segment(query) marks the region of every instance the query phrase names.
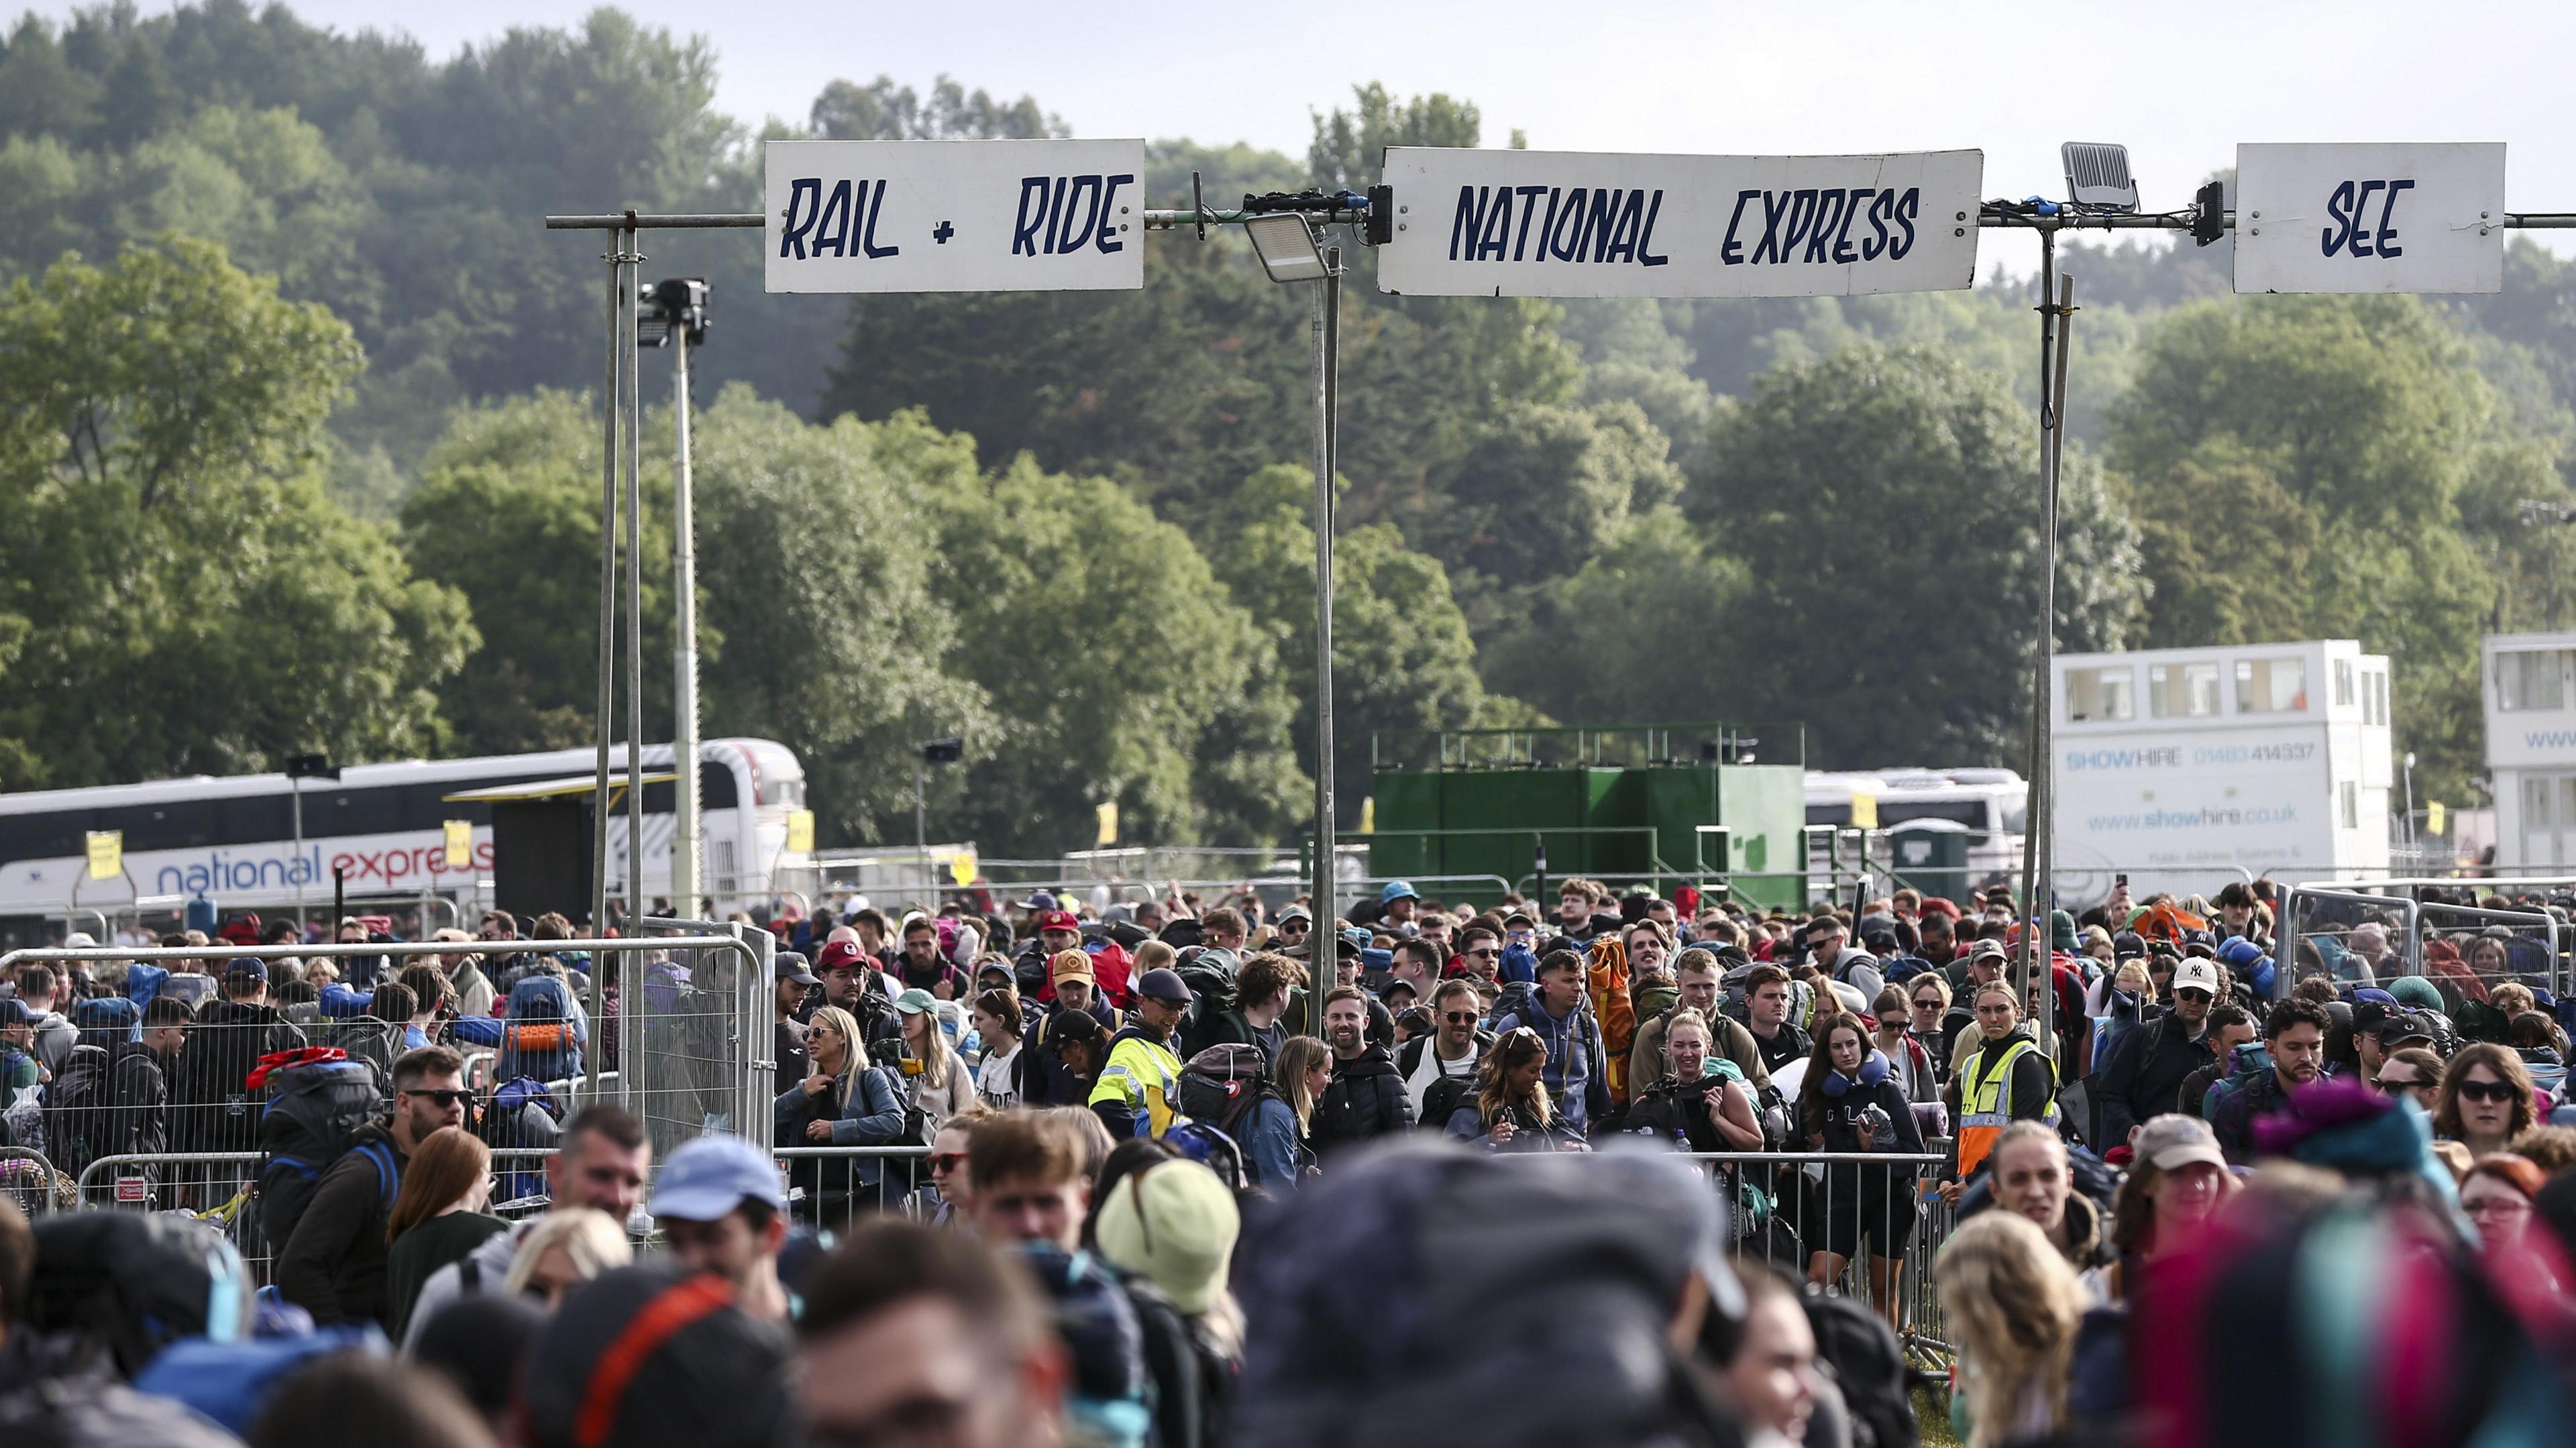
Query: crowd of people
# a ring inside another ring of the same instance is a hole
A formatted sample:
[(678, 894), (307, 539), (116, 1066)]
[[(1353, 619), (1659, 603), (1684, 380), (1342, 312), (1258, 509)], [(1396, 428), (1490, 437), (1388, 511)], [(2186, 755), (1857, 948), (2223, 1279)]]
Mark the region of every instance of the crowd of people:
[[(2026, 922), (2000, 887), (1959, 903), (1905, 892), (1803, 915), (1571, 879), (1552, 901), (1450, 909), (1397, 881), (1341, 916), (1179, 891), (1125, 904), (964, 894), (936, 909), (779, 919), (772, 1035), (777, 1156), (713, 1132), (656, 1161), (642, 1122), (604, 1103), (571, 1114), (515, 1212), (496, 1213), (495, 1096), (463, 1086), (480, 1031), (552, 982), (575, 1012), (585, 963), (529, 946), (379, 971), (359, 1015), (295, 1014), (334, 987), (237, 960), (202, 1007), (146, 968), (23, 966), (0, 1006), (0, 1069), (45, 1145), (148, 1156), (121, 1079), (214, 1077), (217, 1100), (165, 1086), (167, 1130), (211, 1141), (259, 1086), (234, 1070), (328, 1037), (384, 1105), (313, 1171), (267, 1261), (237, 1271), (243, 1307), (161, 1324), (159, 1354), (93, 1343), (125, 1288), (56, 1266), (88, 1219), (165, 1225), (175, 1218), (55, 1210), (0, 1230), (0, 1425), (81, 1411), (283, 1443), (336, 1410), (401, 1419), (412, 1442), (1305, 1444), (1326, 1441), (1899, 1444), (1944, 1404), (1963, 1442), (2541, 1442), (2576, 1412), (2576, 1160), (2552, 967), (2507, 936), (2407, 942), (2394, 915), (2282, 940), (2263, 889), (2109, 903)], [(154, 1204), (200, 1207), (213, 1185), (177, 1165), (146, 1184)], [(336, 1041), (350, 1019), (389, 1027), (382, 1070)], [(11, 1363), (89, 1396), (12, 1394)], [(49, 1098), (66, 1078), (96, 1082), (86, 1113)], [(201, 1239), (133, 1246), (203, 1261)]]

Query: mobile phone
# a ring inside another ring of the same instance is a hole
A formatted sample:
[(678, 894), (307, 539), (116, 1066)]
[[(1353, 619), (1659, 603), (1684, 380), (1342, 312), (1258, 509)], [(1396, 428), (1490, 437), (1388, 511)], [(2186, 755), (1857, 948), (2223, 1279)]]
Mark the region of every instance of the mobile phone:
[(2120, 873), (2115, 876), (2115, 886), (2119, 888), (2127, 888), (2130, 882), (2127, 873)]

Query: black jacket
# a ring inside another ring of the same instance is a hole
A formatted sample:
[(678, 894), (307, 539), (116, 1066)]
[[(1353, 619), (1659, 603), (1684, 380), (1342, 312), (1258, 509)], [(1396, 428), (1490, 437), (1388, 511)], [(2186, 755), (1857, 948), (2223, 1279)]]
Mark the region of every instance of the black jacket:
[(247, 1088), (246, 1079), (262, 1055), (296, 1049), (306, 1044), (304, 1033), (273, 1007), (218, 1000), (208, 1004), (187, 1027), (171, 1083), (174, 1147), (182, 1151), (250, 1151), (258, 1148), (258, 1124), (263, 1102)]
[(2191, 1041), (2178, 1019), (2168, 1014), (2122, 1032), (2098, 1069), (2090, 1092), (2099, 1116), (2096, 1138), (2107, 1147), (2124, 1143), (2131, 1128), (2153, 1117), (2178, 1111), (2182, 1085), (2194, 1072), (2217, 1061), (2207, 1033), (2199, 1041)]
[[(283, 1297), (310, 1312), (319, 1326), (372, 1321), (382, 1326), (390, 1319), (385, 1276), (389, 1245), (385, 1237), (392, 1199), (383, 1192), (378, 1167), (368, 1154), (352, 1149), (326, 1170), (289, 1240), (278, 1251), (274, 1282)], [(393, 1141), (385, 1122), (377, 1122), (360, 1129), (352, 1145)], [(394, 1151), (398, 1180), (408, 1158)]]
[(1386, 1049), (1371, 1045), (1357, 1059), (1333, 1061), (1333, 1079), (1312, 1112), (1309, 1138), (1319, 1158), (1338, 1148), (1409, 1130), (1414, 1126), (1414, 1111), (1403, 1081)]
[[(1048, 1041), (1051, 1022), (1062, 1006), (1052, 1006), (1038, 1013), (1025, 1028), (1021, 1050), (1014, 1055), (1014, 1077), (1020, 1106), (1087, 1105), (1090, 1085), (1078, 1085)], [(1107, 1043), (1121, 1028), (1115, 1010), (1096, 997), (1087, 1010), (1103, 1027), (1102, 1062), (1094, 1064), (1105, 1064)]]
[(1716, 1078), (1706, 1076), (1685, 1086), (1668, 1075), (1632, 1102), (1623, 1121), (1623, 1132), (1647, 1136), (1665, 1144), (1695, 1152), (1727, 1152), (1737, 1149), (1719, 1132), (1706, 1101), (1707, 1088)]

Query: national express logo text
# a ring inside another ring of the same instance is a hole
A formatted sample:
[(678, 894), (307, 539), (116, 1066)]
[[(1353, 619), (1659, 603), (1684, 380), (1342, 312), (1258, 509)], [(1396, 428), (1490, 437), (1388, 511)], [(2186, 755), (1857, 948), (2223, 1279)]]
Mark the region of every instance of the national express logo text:
[(2175, 769), (2186, 766), (2268, 765), (2302, 763), (2313, 759), (2318, 747), (2314, 742), (2258, 745), (2164, 746), (2137, 748), (2100, 748), (2069, 750), (2063, 757), (2064, 767), (2070, 771), (2113, 771)]
[[(202, 894), (225, 890), (245, 891), (268, 887), (317, 886), (330, 880), (337, 869), (349, 888), (365, 889), (415, 885), (423, 878), (449, 873), (443, 841), (427, 845), (339, 849), (325, 862), (320, 848), (310, 846), (302, 858), (284, 854), (238, 855), (215, 849), (199, 859), (161, 864), (155, 870), (155, 891), (165, 894)], [(488, 839), (475, 841), (471, 864), (458, 874), (488, 873), (492, 869), (493, 847)]]

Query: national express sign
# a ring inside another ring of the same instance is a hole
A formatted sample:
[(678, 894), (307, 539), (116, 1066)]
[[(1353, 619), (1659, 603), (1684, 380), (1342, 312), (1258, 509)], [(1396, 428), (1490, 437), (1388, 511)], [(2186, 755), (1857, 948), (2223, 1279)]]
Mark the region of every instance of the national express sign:
[(1773, 297), (1967, 289), (1974, 281), (1983, 154), (1974, 150), (1865, 156), (1735, 157), (1393, 147), (1385, 152), (1385, 176), (1399, 206), (1393, 236), (1379, 251), (1380, 289), (1400, 294), (1579, 297)]

